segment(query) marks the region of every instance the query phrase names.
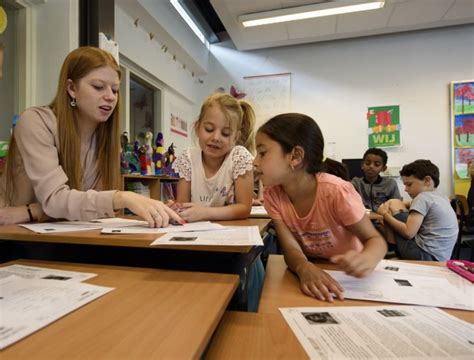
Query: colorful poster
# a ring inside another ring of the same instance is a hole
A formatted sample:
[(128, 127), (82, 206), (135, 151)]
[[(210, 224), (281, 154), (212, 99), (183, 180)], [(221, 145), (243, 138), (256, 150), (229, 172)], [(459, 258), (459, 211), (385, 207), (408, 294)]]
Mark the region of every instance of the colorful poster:
[(368, 142), (369, 148), (378, 147), (376, 148), (385, 147), (394, 147), (401, 146), (400, 127), (400, 112), (398, 104), (389, 106), (369, 107), (367, 112), (368, 128)]
[(453, 165), (454, 193), (466, 196), (470, 185), (470, 173), (469, 168), (474, 162), (474, 79), (467, 81), (463, 81), (451, 82), (451, 89), (450, 93), (451, 107), (452, 139), (453, 147), (452, 151), (453, 157)]

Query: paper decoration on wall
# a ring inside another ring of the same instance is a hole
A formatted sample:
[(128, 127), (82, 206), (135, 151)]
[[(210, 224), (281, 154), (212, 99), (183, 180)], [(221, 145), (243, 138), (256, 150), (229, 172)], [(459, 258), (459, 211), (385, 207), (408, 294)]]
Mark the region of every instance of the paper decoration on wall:
[(119, 63), (119, 50), (118, 43), (112, 40), (109, 40), (104, 33), (100, 32), (99, 33), (99, 48), (100, 48), (109, 52), (113, 55), (117, 63), (118, 65)]
[(451, 82), (450, 100), (451, 106), (452, 141), (454, 191), (455, 194), (467, 195), (468, 190), (471, 183), (469, 171), (469, 166), (474, 163), (474, 80)]
[(376, 147), (378, 148), (383, 147), (392, 147), (401, 146), (400, 127), (400, 111), (398, 105), (392, 105), (388, 106), (369, 107), (367, 112), (368, 130), (368, 142), (369, 148)]
[(170, 116), (170, 131), (179, 135), (186, 137), (188, 136), (188, 122), (185, 120), (171, 113)]
[(291, 99), (290, 87), (291, 83), (291, 73), (281, 73), (283, 74), (278, 74), (255, 76), (248, 76), (244, 77), (245, 87), (248, 101), (251, 102), (255, 112), (257, 120), (256, 128), (257, 128), (272, 117), (278, 114), (289, 112), (291, 109), (290, 103)]

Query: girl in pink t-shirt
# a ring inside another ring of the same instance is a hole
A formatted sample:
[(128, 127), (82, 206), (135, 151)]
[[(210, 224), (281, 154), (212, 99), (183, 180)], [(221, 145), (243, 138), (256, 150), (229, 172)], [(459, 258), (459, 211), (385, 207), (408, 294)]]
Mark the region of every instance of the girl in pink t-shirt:
[(307, 295), (332, 302), (334, 295), (343, 300), (343, 287), (328, 274), (309, 261), (307, 257), (320, 257), (327, 258), (348, 274), (357, 277), (367, 276), (385, 255), (387, 248), (384, 240), (375, 229), (366, 214), (361, 198), (350, 183), (330, 174), (338, 172), (335, 161), (326, 162), (323, 158), (324, 140), (320, 129), (314, 120), (303, 114), (289, 113), (276, 116), (260, 127), (256, 136), (257, 155), (254, 164), (257, 176), (261, 178), (265, 187), (264, 202), (267, 211), (273, 220), (279, 241), (288, 267), (298, 275), (302, 291)]

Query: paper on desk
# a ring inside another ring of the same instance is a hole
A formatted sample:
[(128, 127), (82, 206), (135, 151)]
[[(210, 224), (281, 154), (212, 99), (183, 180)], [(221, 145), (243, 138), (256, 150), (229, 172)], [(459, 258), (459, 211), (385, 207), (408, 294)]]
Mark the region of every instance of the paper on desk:
[(259, 232), (258, 226), (239, 226), (237, 227), (227, 227), (221, 230), (215, 230), (200, 232), (176, 232), (166, 234), (156, 239), (150, 246), (159, 245), (208, 245), (231, 246), (263, 246), (263, 241)]
[(387, 260), (382, 260), (375, 269), (375, 271), (394, 275), (396, 274), (422, 276), (432, 277), (437, 279), (442, 278), (446, 279), (454, 287), (463, 292), (465, 298), (474, 299), (474, 287), (470, 281), (460, 276), (444, 266), (421, 265), (412, 263)]
[(102, 229), (103, 226), (99, 224), (77, 224), (73, 225), (68, 222), (66, 223), (54, 222), (49, 223), (37, 223), (19, 224), (19, 226), (23, 227), (36, 233), (44, 234), (47, 233), (72, 232), (81, 231), (85, 231), (97, 229)]
[(169, 226), (162, 228), (151, 228), (147, 226), (134, 226), (122, 228), (103, 228), (101, 233), (106, 234), (126, 234), (167, 233), (176, 232), (199, 231), (203, 231), (224, 229), (224, 226), (216, 223), (212, 223), (209, 221), (203, 221), (201, 222), (187, 223), (183, 225), (176, 225), (170, 224)]
[(50, 280), (73, 281), (83, 281), (90, 278), (94, 277), (98, 274), (71, 271), (61, 270), (46, 268), (38, 267), (15, 264), (7, 266), (3, 267), (0, 267), (0, 279), (10, 276), (15, 276), (28, 279), (46, 279)]
[(0, 350), (8, 346), (78, 308), (107, 293), (114, 289), (79, 282), (65, 281), (56, 281), (40, 279), (26, 279), (13, 276), (0, 279), (0, 297), (2, 313), (0, 320)]
[(258, 215), (262, 216), (269, 215), (264, 207), (265, 206), (252, 206), (251, 211), (251, 215), (257, 216)]
[(382, 271), (378, 268), (365, 278), (357, 278), (347, 275), (340, 271), (327, 271), (344, 289), (344, 298), (396, 303), (424, 305), (469, 310), (474, 310), (474, 298), (468, 295), (473, 293), (450, 282), (444, 275), (436, 276), (427, 276), (421, 271), (421, 275), (408, 271), (400, 272), (387, 270)]
[(474, 327), (470, 324), (455, 317), (439, 309), (426, 307), (404, 306), (361, 306), (357, 307), (324, 307), (302, 308), (279, 308), (282, 314), (308, 355), (312, 359), (412, 359), (472, 359), (474, 336)]
[(63, 224), (74, 225), (89, 225), (98, 226), (99, 223), (102, 228), (116, 228), (134, 226), (148, 226), (147, 222), (143, 220), (132, 219), (120, 218), (103, 218), (99, 219), (95, 219), (90, 221), (62, 221), (57, 223)]

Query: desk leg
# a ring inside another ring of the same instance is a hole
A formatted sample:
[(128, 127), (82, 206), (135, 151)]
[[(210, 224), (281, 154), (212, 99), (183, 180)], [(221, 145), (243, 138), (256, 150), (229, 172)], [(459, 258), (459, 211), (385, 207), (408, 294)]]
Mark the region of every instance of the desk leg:
[(240, 279), (239, 286), (237, 289), (229, 306), (230, 309), (242, 311), (248, 311), (257, 312), (265, 274), (260, 256), (262, 252), (262, 247), (255, 247), (250, 253), (239, 255), (239, 260), (234, 265), (233, 272), (238, 274)]

